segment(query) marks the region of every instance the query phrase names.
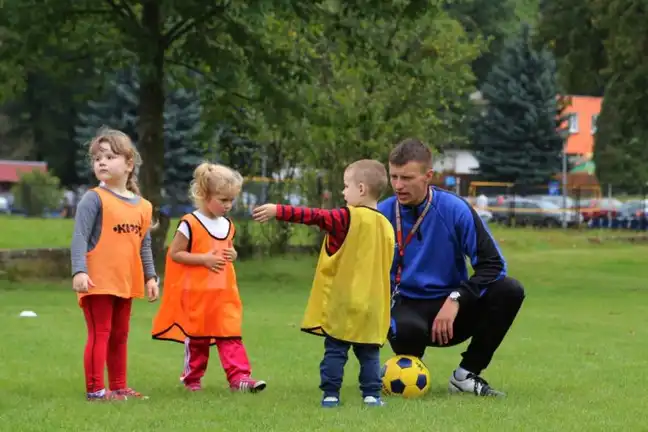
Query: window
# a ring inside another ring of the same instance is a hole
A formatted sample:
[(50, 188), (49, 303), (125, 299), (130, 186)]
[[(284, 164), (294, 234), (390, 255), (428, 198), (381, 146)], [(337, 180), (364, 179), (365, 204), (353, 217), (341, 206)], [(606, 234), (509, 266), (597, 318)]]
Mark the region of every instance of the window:
[(573, 113), (569, 115), (568, 122), (568, 127), (569, 133), (577, 133), (579, 132), (578, 123), (578, 115)]
[(597, 113), (596, 115), (592, 115), (591, 122), (591, 133), (592, 135), (596, 134), (597, 130), (597, 124), (599, 115)]

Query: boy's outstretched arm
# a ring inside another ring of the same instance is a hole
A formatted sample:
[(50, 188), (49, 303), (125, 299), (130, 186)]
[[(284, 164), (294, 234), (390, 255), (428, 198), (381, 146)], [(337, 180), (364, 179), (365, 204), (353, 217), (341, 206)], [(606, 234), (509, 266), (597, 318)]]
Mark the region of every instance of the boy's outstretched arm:
[(318, 227), (329, 234), (329, 242), (334, 244), (341, 245), (349, 231), (350, 215), (348, 208), (327, 209), (303, 207), (297, 207), (288, 205), (274, 204), (265, 204), (254, 209), (253, 214), (253, 218), (257, 221), (264, 222), (274, 218), (283, 221), (308, 225), (314, 225)]

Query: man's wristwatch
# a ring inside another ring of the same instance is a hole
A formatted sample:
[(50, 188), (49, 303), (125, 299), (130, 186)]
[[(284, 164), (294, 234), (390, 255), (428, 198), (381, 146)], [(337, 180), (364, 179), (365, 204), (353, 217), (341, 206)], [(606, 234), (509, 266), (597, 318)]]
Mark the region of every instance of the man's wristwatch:
[(459, 300), (461, 296), (460, 292), (456, 291), (454, 291), (449, 294), (448, 298), (452, 301), (459, 303)]

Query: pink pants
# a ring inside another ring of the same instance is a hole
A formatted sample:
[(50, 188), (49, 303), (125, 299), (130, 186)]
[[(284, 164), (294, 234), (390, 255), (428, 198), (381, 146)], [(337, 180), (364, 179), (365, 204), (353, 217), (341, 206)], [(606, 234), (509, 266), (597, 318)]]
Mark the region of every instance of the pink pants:
[[(249, 377), (251, 373), (251, 369), (245, 348), (241, 339), (217, 339), (216, 344), (222, 366), (226, 374), (227, 379), (230, 385), (237, 385), (242, 378)], [(194, 339), (186, 338), (185, 343), (184, 369), (181, 379), (186, 386), (199, 383), (204, 375), (207, 368), (210, 352), (210, 339)]]

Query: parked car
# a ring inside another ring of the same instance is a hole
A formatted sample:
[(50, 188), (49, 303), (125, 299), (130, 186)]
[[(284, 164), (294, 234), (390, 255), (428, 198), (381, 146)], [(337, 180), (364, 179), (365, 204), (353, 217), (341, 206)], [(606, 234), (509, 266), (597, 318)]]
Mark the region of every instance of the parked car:
[(578, 205), (580, 212), (583, 216), (585, 221), (597, 218), (611, 218), (613, 219), (617, 217), (623, 204), (620, 200), (612, 198), (602, 198), (598, 199), (584, 199), (579, 201)]
[(532, 195), (525, 198), (535, 200), (540, 200), (552, 203), (561, 208), (566, 208), (571, 209), (575, 207), (576, 201), (570, 197), (565, 197), (563, 200), (563, 195)]
[(624, 203), (619, 209), (617, 219), (617, 223), (620, 227), (629, 228), (637, 228), (638, 226), (645, 227), (648, 220), (648, 200), (632, 200)]
[(504, 222), (508, 220), (510, 216), (514, 216), (516, 225), (529, 226), (557, 227), (562, 225), (564, 219), (569, 226), (583, 222), (583, 218), (580, 214), (570, 211), (565, 211), (555, 204), (551, 202), (543, 200), (537, 200), (526, 198), (516, 198), (505, 199), (500, 208), (493, 212), (494, 219), (499, 222)]

